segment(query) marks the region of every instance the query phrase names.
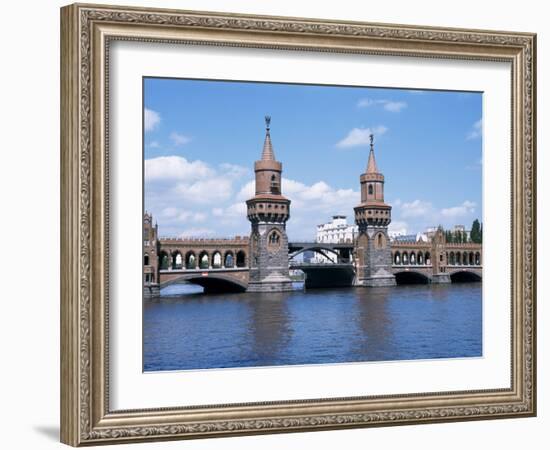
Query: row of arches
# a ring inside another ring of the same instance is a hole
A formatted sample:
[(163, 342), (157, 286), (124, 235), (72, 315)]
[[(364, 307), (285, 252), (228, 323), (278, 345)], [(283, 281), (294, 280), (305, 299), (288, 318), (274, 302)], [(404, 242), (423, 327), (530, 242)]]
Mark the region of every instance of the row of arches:
[[(431, 265), (430, 252), (415, 251), (405, 252), (396, 251), (392, 255), (392, 260), (394, 265), (424, 265), (429, 266)], [(447, 252), (446, 255), (448, 265), (457, 266), (479, 266), (482, 264), (480, 252), (459, 252)]]
[(414, 251), (408, 252), (404, 251), (404, 252), (397, 251), (393, 253), (393, 265), (420, 265), (431, 266), (431, 257), (430, 252), (424, 252), (420, 251), (416, 252)]
[(456, 265), (460, 266), (465, 265), (473, 265), (477, 266), (481, 265), (481, 256), (480, 252), (469, 252), (463, 251), (465, 252), (447, 252), (447, 261), (449, 265)]
[[(194, 251), (189, 251), (184, 255), (179, 251), (176, 250), (170, 254), (165, 251), (161, 251), (159, 255), (159, 270), (180, 270), (184, 269), (188, 270), (205, 269), (238, 268), (243, 268), (247, 266), (247, 260), (245, 251), (240, 250), (235, 253), (230, 250), (226, 251), (223, 255), (220, 251), (215, 251), (210, 254), (208, 251), (204, 250), (197, 255)], [(143, 264), (147, 265), (149, 257), (146, 253)]]

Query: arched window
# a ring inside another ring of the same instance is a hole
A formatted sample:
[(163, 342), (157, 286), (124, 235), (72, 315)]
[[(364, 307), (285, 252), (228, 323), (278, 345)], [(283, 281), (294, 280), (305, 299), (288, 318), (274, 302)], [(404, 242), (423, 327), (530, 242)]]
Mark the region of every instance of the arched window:
[(149, 256), (150, 255), (146, 254), (144, 256), (144, 265), (147, 266), (149, 265)]
[(182, 268), (183, 262), (181, 254), (178, 252), (177, 252), (172, 255), (172, 269), (177, 270)]
[(373, 186), (374, 185), (370, 184), (368, 186), (368, 193), (369, 195), (373, 195)]
[(169, 257), (167, 253), (163, 251), (163, 252), (160, 253), (159, 257), (159, 261), (160, 269), (163, 270), (168, 270), (169, 266)]
[(403, 264), (406, 265), (408, 264), (408, 255), (405, 251), (405, 253), (403, 253), (402, 258)]
[(230, 252), (226, 252), (224, 260), (224, 267), (229, 268), (233, 268), (234, 264), (234, 258), (232, 253)]
[(209, 257), (207, 252), (202, 252), (199, 257), (199, 265), (200, 269), (208, 269), (209, 267)]
[(185, 259), (185, 265), (187, 269), (196, 269), (197, 264), (196, 263), (196, 258), (194, 252), (191, 251), (187, 253)]
[(246, 255), (244, 251), (240, 250), (241, 251), (237, 252), (236, 259), (236, 263), (237, 267), (245, 267), (246, 265)]
[(481, 261), (480, 260), (480, 253), (478, 252), (476, 252), (475, 257), (475, 265), (480, 265)]
[(222, 264), (222, 260), (221, 253), (217, 251), (213, 254), (212, 259), (212, 267), (215, 268), (221, 268)]
[(400, 253), (398, 252), (396, 252), (394, 256), (394, 263), (395, 265), (399, 265), (400, 263)]

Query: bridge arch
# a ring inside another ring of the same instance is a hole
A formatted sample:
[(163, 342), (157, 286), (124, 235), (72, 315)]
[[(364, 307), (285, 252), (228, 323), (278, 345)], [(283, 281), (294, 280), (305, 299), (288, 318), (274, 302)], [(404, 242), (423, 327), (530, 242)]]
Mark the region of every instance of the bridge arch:
[(340, 255), (339, 254), (337, 250), (328, 246), (323, 246), (321, 242), (317, 245), (313, 245), (301, 248), (300, 249), (293, 252), (290, 258), (293, 258), (298, 255), (307, 251), (311, 251), (322, 254), (322, 255), (327, 256), (322, 252), (327, 252), (331, 253), (336, 256)]
[(450, 273), (451, 283), (477, 282), (482, 281), (482, 277), (480, 274), (470, 270), (458, 270)]
[(161, 289), (167, 286), (186, 282), (198, 285), (204, 288), (204, 293), (244, 292), (247, 288), (247, 283), (229, 275), (215, 273), (211, 273), (207, 276), (203, 276), (200, 274), (184, 274), (179, 277), (171, 279), (160, 284)]
[(430, 278), (426, 275), (420, 272), (413, 270), (408, 271), (401, 271), (394, 273), (397, 285), (410, 284), (430, 284)]

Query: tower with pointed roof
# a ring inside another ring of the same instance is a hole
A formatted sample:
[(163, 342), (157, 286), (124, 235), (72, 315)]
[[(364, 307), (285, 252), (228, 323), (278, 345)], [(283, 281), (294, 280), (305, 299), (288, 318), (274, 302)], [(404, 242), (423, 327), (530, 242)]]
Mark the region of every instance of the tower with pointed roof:
[(276, 160), (270, 136), (270, 126), (271, 118), (266, 115), (266, 134), (261, 159), (255, 162), (255, 196), (247, 201), (247, 216), (251, 224), (250, 246), (249, 253), (249, 283), (248, 292), (279, 292), (292, 290), (292, 285), (289, 275), (288, 248), (288, 240), (286, 232), (286, 223), (290, 215), (290, 200), (283, 196), (281, 185), (282, 163)]
[(374, 151), (374, 136), (370, 134), (370, 148), (366, 172), (360, 175), (361, 193), (361, 203), (354, 208), (355, 214), (355, 221), (358, 226), (358, 235), (355, 243), (356, 261), (356, 284), (360, 286), (392, 286), (396, 284), (395, 277), (391, 271), (391, 251), (389, 243), (388, 227), (391, 222), (391, 206), (384, 202), (384, 175), (378, 171)]

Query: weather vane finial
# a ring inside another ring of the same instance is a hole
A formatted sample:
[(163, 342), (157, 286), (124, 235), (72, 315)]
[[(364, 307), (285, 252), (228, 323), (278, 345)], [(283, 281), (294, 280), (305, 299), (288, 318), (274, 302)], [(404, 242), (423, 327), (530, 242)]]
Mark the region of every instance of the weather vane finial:
[(370, 142), (371, 150), (373, 148), (374, 136), (373, 132), (372, 134), (371, 132), (369, 136), (370, 140)]
[(266, 129), (269, 131), (270, 128), (271, 116), (267, 115), (265, 117)]

